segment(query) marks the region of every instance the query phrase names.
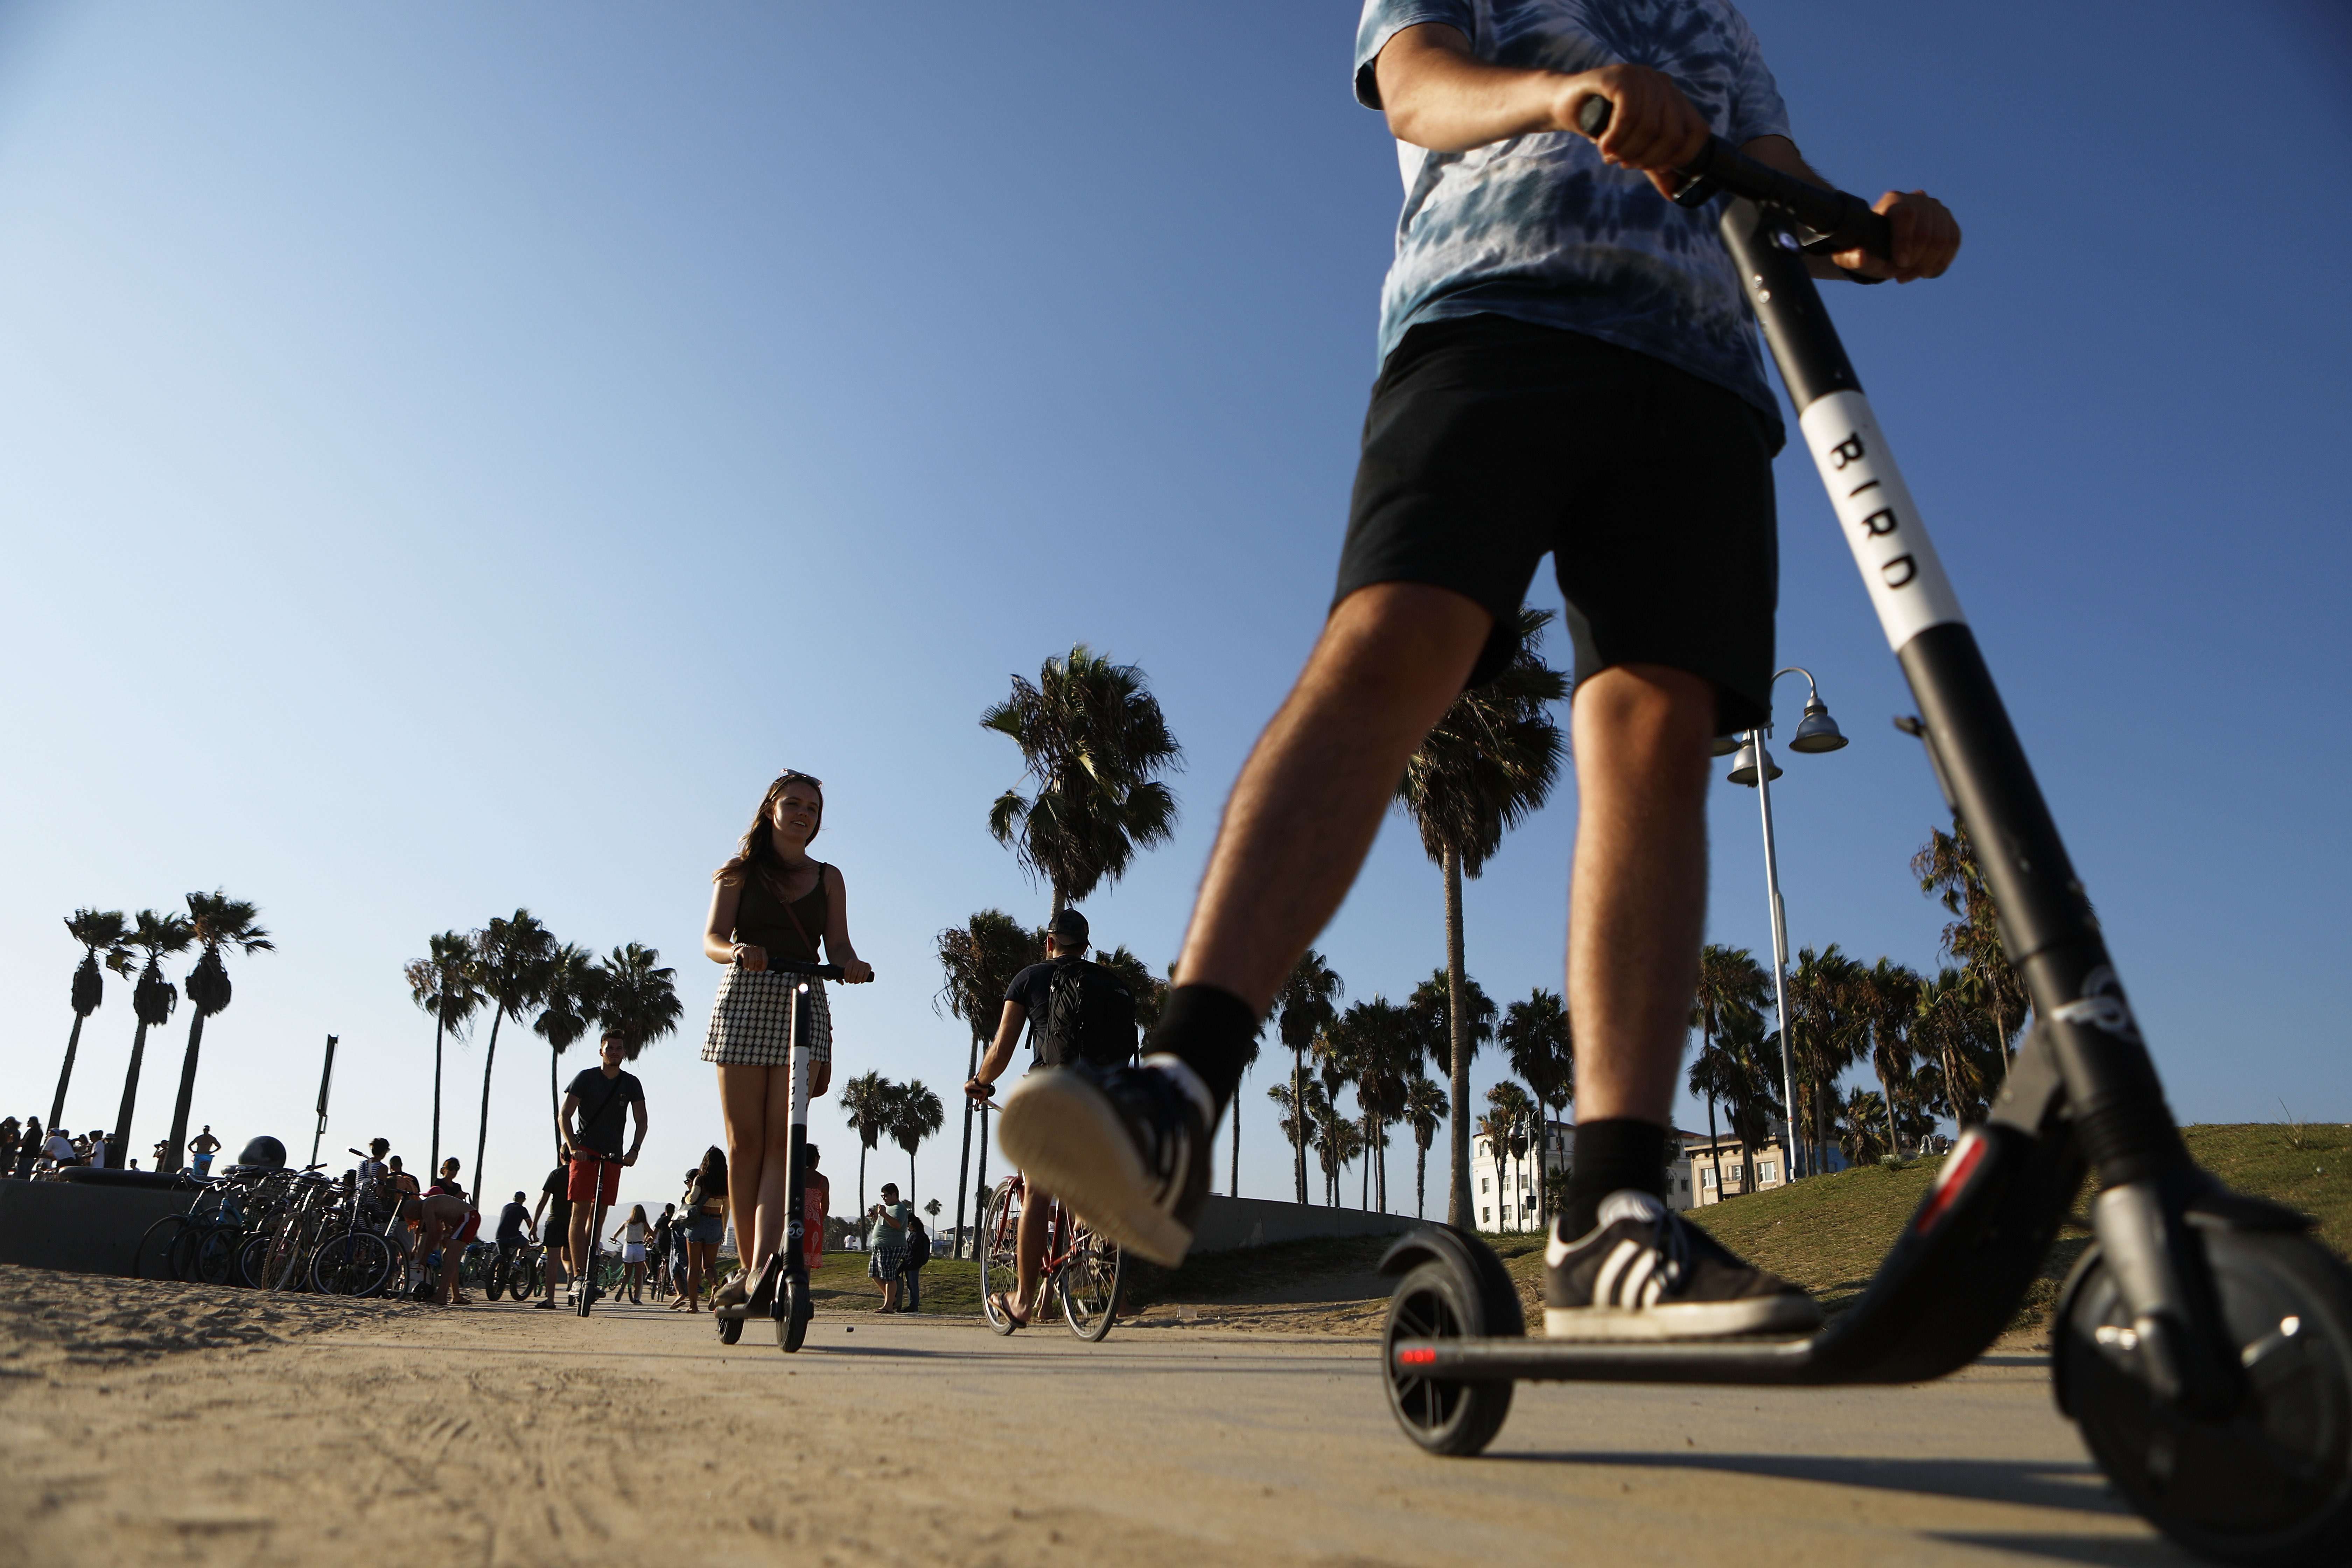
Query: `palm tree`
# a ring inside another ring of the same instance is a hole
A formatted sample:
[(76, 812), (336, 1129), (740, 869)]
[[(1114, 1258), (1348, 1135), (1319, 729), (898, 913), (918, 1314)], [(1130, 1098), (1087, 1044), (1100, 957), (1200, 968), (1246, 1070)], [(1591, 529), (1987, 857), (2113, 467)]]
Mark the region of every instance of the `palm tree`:
[(1412, 1127), (1416, 1145), (1416, 1218), (1425, 1216), (1425, 1170), (1427, 1154), (1439, 1127), (1447, 1120), (1450, 1109), (1444, 1089), (1423, 1074), (1416, 1072), (1407, 1084), (1404, 1098), (1404, 1116)]
[(1324, 1179), (1327, 1206), (1339, 1207), (1339, 1178), (1346, 1166), (1360, 1155), (1363, 1149), (1363, 1132), (1355, 1121), (1344, 1114), (1324, 1094), (1312, 1108), (1318, 1152)]
[(943, 1105), (939, 1096), (918, 1079), (899, 1087), (890, 1104), (889, 1137), (907, 1152), (909, 1161), (909, 1179), (906, 1199), (912, 1204), (915, 1196), (915, 1155), (921, 1142), (937, 1132), (943, 1123)]
[(2029, 995), (2007, 957), (1999, 930), (1998, 911), (1964, 823), (1955, 812), (1951, 835), (1932, 828), (1930, 837), (1909, 863), (1923, 892), (1936, 895), (1947, 911), (1961, 917), (1944, 927), (1943, 948), (1960, 965), (1963, 994), (1987, 1015), (2001, 1051), (2001, 1076), (2005, 1083), (2011, 1049), (2032, 1007)]
[[(948, 928), (938, 933), (935, 948), (946, 979), (933, 1004), (966, 1024), (970, 1038), (965, 1082), (976, 1074), (980, 1055), (998, 1026), (1008, 985), (1022, 968), (1043, 960), (1042, 945), (1036, 934), (1003, 911), (992, 909), (973, 914), (963, 926)], [(956, 1233), (960, 1257), (965, 1233), (967, 1198), (971, 1189), (971, 1163), (975, 1103), (966, 1095), (962, 1110), (962, 1144), (959, 1163)], [(985, 1188), (985, 1146), (981, 1150), (981, 1186)]]
[(1023, 868), (1048, 880), (1054, 913), (1121, 878), (1136, 852), (1170, 839), (1178, 816), (1175, 796), (1156, 775), (1180, 764), (1181, 752), (1139, 668), (1111, 663), (1080, 643), (1066, 657), (1045, 659), (1036, 685), (1014, 675), (1010, 697), (983, 712), (982, 725), (1014, 740), (1036, 789), (1031, 797), (1008, 789), (989, 811), (989, 830), (1000, 843), (1014, 849)]
[(1858, 1025), (1869, 1031), (1869, 1058), (1879, 1080), (1889, 1152), (1899, 1154), (1902, 1142), (1895, 1121), (1897, 1103), (1896, 1084), (1909, 1084), (1916, 1050), (1909, 1035), (1909, 1025), (1916, 1016), (1922, 980), (1916, 973), (1883, 956), (1874, 965), (1855, 977), (1853, 997)]
[[(1769, 992), (1769, 979), (1749, 950), (1709, 942), (1703, 947), (1690, 1023), (1702, 1033), (1702, 1048), (1692, 1063), (1688, 1081), (1691, 1090), (1706, 1098), (1709, 1114), (1709, 1134), (1717, 1197), (1723, 1192), (1717, 1115), (1717, 1100), (1736, 1100), (1745, 1096), (1744, 1068), (1720, 1041), (1734, 1021), (1759, 1024)], [(1752, 1178), (1742, 1190), (1753, 1191)]]
[(1409, 759), (1396, 791), (1420, 832), (1425, 851), (1443, 871), (1453, 1122), (1448, 1224), (1467, 1228), (1472, 1207), (1469, 1186), (1469, 1064), (1473, 1046), (1467, 1033), (1461, 879), (1478, 877), (1508, 830), (1542, 805), (1558, 776), (1565, 742), (1548, 709), (1567, 693), (1567, 678), (1544, 664), (1537, 649), (1551, 612), (1522, 608), (1511, 631), (1516, 640), (1508, 664), (1487, 683), (1462, 692)]
[(551, 1120), (560, 1144), (562, 1131), (558, 1060), (597, 1018), (604, 977), (592, 952), (573, 943), (564, 943), (550, 955), (541, 973), (537, 1001), (541, 1009), (531, 1028), (550, 1044)]
[(620, 1029), (627, 1059), (635, 1061), (653, 1042), (676, 1033), (684, 1007), (676, 991), (676, 969), (661, 965), (659, 950), (633, 942), (616, 947), (596, 964), (595, 1011), (607, 1031)]
[(1377, 1188), (1381, 1212), (1388, 1212), (1385, 1175), (1385, 1123), (1403, 1116), (1405, 1087), (1419, 1053), (1412, 1018), (1408, 1011), (1376, 994), (1371, 1000), (1350, 1006), (1326, 1034), (1336, 1043), (1330, 1056), (1343, 1064), (1355, 1090), (1365, 1135), (1365, 1146), (1371, 1155), (1365, 1174), (1370, 1182), (1377, 1166)]
[[(1750, 1013), (1727, 1016), (1716, 1046), (1727, 1065), (1717, 1089), (1727, 1100), (1727, 1121), (1741, 1147), (1743, 1192), (1755, 1192), (1757, 1184), (1754, 1152), (1770, 1141), (1772, 1118), (1786, 1114), (1779, 1090), (1780, 1085), (1779, 1033), (1765, 1034), (1761, 1008)], [(1792, 1170), (1783, 1170), (1784, 1180), (1794, 1174)]]
[(1892, 1112), (1883, 1095), (1857, 1085), (1851, 1089), (1842, 1107), (1837, 1127), (1839, 1146), (1852, 1166), (1867, 1164), (1894, 1151)]
[[(1335, 1020), (1337, 1001), (1344, 994), (1344, 984), (1319, 952), (1310, 947), (1302, 956), (1275, 998), (1279, 1039), (1294, 1053), (1294, 1070), (1290, 1092), (1294, 1102), (1303, 1099), (1306, 1086), (1305, 1059), (1309, 1046)], [(1306, 1153), (1310, 1122), (1295, 1115), (1285, 1121), (1286, 1134), (1294, 1143), (1297, 1203), (1307, 1203)]]
[(493, 1068), (500, 1023), (509, 1015), (518, 1017), (542, 1000), (557, 945), (553, 935), (526, 909), (518, 908), (511, 919), (494, 918), (472, 937), (478, 958), (477, 982), (493, 1005), (493, 1024), (486, 1054), (482, 1101), (472, 1180), (477, 1190), (484, 1190), (484, 1167)]
[[(1503, 1181), (1502, 1161), (1507, 1153), (1515, 1163), (1527, 1152), (1527, 1125), (1536, 1108), (1527, 1090), (1515, 1081), (1505, 1079), (1491, 1085), (1485, 1097), (1492, 1113), (1481, 1124), (1480, 1132), (1496, 1140), (1490, 1145), (1496, 1162), (1498, 1186)], [(1510, 1192), (1509, 1207), (1515, 1230), (1520, 1228), (1523, 1210), (1517, 1189), (1524, 1189), (1523, 1180)]]
[(866, 1158), (877, 1146), (889, 1122), (898, 1087), (877, 1072), (868, 1071), (849, 1080), (843, 1089), (839, 1101), (842, 1111), (861, 1142), (858, 1174), (858, 1215), (863, 1217), (866, 1211), (865, 1182)]
[(436, 1019), (435, 1065), (429, 1161), (429, 1170), (439, 1171), (445, 1035), (462, 1038), (469, 1020), (486, 998), (476, 982), (478, 958), (470, 936), (451, 930), (429, 938), (429, 957), (412, 960), (403, 969), (415, 1005)]
[(1322, 1112), (1328, 1108), (1328, 1097), (1318, 1080), (1304, 1076), (1303, 1071), (1294, 1075), (1293, 1082), (1274, 1084), (1267, 1089), (1267, 1097), (1279, 1108), (1278, 1128), (1284, 1138), (1301, 1150), (1316, 1143)]
[(1550, 1134), (1549, 1111), (1557, 1104), (1563, 1113), (1573, 1096), (1574, 1048), (1572, 1027), (1562, 996), (1537, 986), (1527, 1000), (1510, 1004), (1496, 1034), (1517, 1073), (1527, 1082), (1539, 1112), (1536, 1132), (1539, 1221), (1549, 1222), (1546, 1177)]
[(1946, 1113), (1953, 1118), (1956, 1132), (1982, 1119), (1997, 1081), (1992, 1064), (2001, 1052), (1996, 1024), (1972, 999), (1965, 973), (1947, 966), (1935, 980), (1922, 984), (1909, 1035), (1915, 1047), (1935, 1063), (1937, 1089)]
[(133, 1005), (137, 1024), (132, 1050), (108, 1157), (109, 1165), (121, 1166), (128, 1145), (143, 1058), (144, 1042), (149, 1029), (167, 1022), (178, 1001), (179, 991), (163, 978), (161, 959), (184, 952), (194, 942), (193, 929), (184, 917), (143, 909), (135, 915), (129, 945), (144, 952), (147, 957), (134, 988)]
[(221, 957), (223, 948), (235, 947), (245, 956), (275, 949), (268, 932), (257, 924), (257, 908), (252, 902), (229, 899), (223, 889), (208, 894), (194, 891), (186, 896), (192, 938), (203, 951), (184, 984), (193, 1016), (162, 1170), (178, 1170), (181, 1163), (205, 1020), (229, 1006), (233, 989)]
[(1835, 1116), (1837, 1079), (1860, 1058), (1864, 1040), (1857, 1003), (1862, 967), (1832, 943), (1823, 949), (1801, 948), (1786, 984), (1799, 1103), (1797, 1121), (1809, 1152), (1808, 1170), (1819, 1172), (1819, 1152), (1830, 1144), (1829, 1125)]
[(73, 1071), (83, 1022), (103, 1001), (103, 970), (110, 970), (127, 980), (135, 965), (126, 938), (126, 921), (122, 912), (79, 909), (64, 921), (71, 936), (85, 947), (85, 956), (74, 973), (70, 1001), (75, 1015), (48, 1122), (53, 1131), (61, 1123), (64, 1104)]

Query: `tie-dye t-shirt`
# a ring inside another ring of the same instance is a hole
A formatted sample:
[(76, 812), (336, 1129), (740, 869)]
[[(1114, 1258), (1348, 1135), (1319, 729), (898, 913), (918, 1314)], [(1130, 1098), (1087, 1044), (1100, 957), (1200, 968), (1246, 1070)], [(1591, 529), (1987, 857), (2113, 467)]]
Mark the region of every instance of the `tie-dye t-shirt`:
[[(1383, 298), (1379, 352), (1383, 360), (1415, 322), (1487, 312), (1588, 334), (1650, 355), (1731, 390), (1777, 418), (1747, 305), (1716, 226), (1718, 208), (1683, 209), (1660, 195), (1643, 174), (1605, 165), (1591, 140), (1570, 132), (1514, 137), (1464, 153), (1436, 153), (1398, 142), (1405, 197)], [(1355, 93), (1365, 106), (1381, 108), (1373, 62), (1392, 36), (1408, 26), (1440, 22), (1463, 33), (1482, 60), (1571, 73), (1616, 63), (1641, 63), (1671, 75), (1715, 132), (1735, 144), (1789, 131), (1784, 106), (1752, 30), (1726, 0), (1366, 0), (1357, 40)]]

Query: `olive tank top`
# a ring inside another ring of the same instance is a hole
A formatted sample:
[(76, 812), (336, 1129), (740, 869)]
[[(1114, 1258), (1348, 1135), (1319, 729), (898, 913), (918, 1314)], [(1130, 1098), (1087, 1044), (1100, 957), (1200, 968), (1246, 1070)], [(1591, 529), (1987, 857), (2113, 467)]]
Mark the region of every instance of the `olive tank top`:
[(812, 944), (824, 941), (829, 913), (824, 863), (820, 862), (818, 881), (809, 893), (792, 903), (792, 910), (809, 935), (804, 942), (781, 900), (756, 874), (747, 874), (739, 902), (732, 941), (761, 947), (772, 959), (811, 963), (821, 962)]

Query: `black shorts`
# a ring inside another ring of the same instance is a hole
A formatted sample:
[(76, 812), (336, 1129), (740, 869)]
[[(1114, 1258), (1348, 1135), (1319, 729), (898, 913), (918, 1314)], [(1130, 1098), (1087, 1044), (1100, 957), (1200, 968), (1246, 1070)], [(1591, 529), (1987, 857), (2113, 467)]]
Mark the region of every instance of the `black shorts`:
[(1580, 681), (1614, 664), (1654, 663), (1690, 671), (1717, 685), (1719, 733), (1766, 723), (1777, 591), (1777, 535), (1770, 462), (1780, 443), (1777, 422), (1737, 395), (1647, 355), (1575, 332), (1483, 314), (1415, 325), (1389, 357), (1372, 390), (1334, 604), (1367, 584), (1403, 581), (1451, 588), (1486, 607), (1498, 625), (1470, 678), (1473, 685), (1497, 674), (1508, 654), (1509, 627), (1544, 553), (1552, 553)]

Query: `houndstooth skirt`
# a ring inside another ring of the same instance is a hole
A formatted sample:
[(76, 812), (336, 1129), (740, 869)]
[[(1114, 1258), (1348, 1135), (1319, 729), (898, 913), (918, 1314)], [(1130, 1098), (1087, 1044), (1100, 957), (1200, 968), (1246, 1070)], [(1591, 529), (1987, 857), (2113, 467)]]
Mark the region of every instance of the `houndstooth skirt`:
[[(779, 1067), (789, 1065), (792, 997), (802, 977), (730, 966), (720, 979), (701, 1058), (717, 1065)], [(828, 1066), (831, 1058), (831, 1022), (824, 982), (811, 978), (812, 1066)]]

